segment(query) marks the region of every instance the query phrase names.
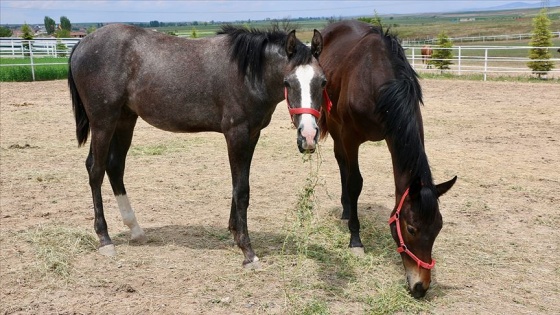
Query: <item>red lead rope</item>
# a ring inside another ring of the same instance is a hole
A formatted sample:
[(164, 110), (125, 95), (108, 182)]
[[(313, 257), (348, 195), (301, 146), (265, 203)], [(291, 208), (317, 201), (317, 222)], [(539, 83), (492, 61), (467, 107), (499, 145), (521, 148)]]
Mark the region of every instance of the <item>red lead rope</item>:
[(401, 231), (399, 219), (401, 210), (405, 199), (409, 192), (409, 189), (407, 189), (401, 198), (397, 209), (394, 215), (390, 217), (389, 221), (389, 225), (395, 222), (400, 245), (397, 249), (397, 252), (400, 253), (404, 252), (416, 262), (419, 268), (421, 267), (425, 269), (432, 269), (435, 265), (435, 261), (433, 258), (431, 263), (429, 264), (421, 260), (410, 251), (404, 243)]
[[(285, 87), (284, 92), (290, 116), (296, 115), (299, 114), (310, 114), (314, 116), (318, 119), (320, 118), (320, 111), (316, 110), (312, 108), (294, 108), (290, 107), (290, 104), (288, 98), (288, 91), (287, 87)], [(332, 103), (325, 89), (324, 88), (323, 93), (323, 97), (327, 107), (327, 111), (330, 112), (332, 105)]]

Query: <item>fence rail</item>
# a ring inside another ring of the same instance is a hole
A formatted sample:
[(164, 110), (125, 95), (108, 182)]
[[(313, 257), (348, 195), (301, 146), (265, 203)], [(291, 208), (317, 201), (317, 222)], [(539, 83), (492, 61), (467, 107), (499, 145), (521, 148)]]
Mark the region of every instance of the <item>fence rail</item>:
[[(485, 81), (490, 76), (517, 76), (522, 75), (531, 76), (532, 70), (526, 65), (530, 61), (535, 61), (528, 58), (530, 49), (535, 48), (530, 46), (455, 46), (451, 48), (453, 57), (447, 60), (451, 62), (450, 69), (442, 71), (458, 75), (469, 74), (482, 74)], [(41, 57), (61, 57), (68, 56), (73, 46), (78, 43), (80, 39), (37, 39), (26, 41), (19, 38), (0, 38), (0, 58), (22, 58), (22, 62), (15, 64), (0, 63), (0, 70), (4, 67), (31, 67), (32, 76), (35, 81), (35, 66), (61, 65), (68, 64), (64, 58), (60, 62), (48, 63), (42, 62)], [(414, 68), (419, 72), (442, 72), (422, 62), (421, 46), (405, 45), (407, 57)], [(548, 47), (552, 54), (553, 58), (547, 60), (554, 62), (555, 67), (546, 75), (550, 78), (560, 78), (560, 52), (557, 51), (560, 47)], [(432, 49), (443, 49), (433, 45)], [(24, 64), (23, 58), (28, 59)]]
[[(533, 71), (527, 65), (528, 62), (541, 62), (529, 58), (529, 51), (536, 47), (526, 46), (455, 46), (451, 48), (446, 48), (432, 47), (434, 51), (438, 49), (444, 49), (451, 50), (453, 58), (447, 59), (438, 59), (451, 62), (450, 69), (444, 70), (436, 69), (428, 63), (424, 63), (421, 53), (421, 46), (405, 46), (407, 57), (417, 72), (444, 72), (458, 75), (469, 74), (482, 74), (485, 82), (489, 76), (527, 76), (531, 75)], [(553, 58), (546, 60), (542, 60), (542, 62), (554, 62), (554, 68), (545, 75), (549, 78), (560, 78), (560, 52), (557, 51), (560, 47), (546, 47), (551, 53)]]
[[(524, 40), (528, 40), (532, 38), (533, 34), (531, 33), (524, 33), (522, 34), (494, 35), (488, 35), (461, 37), (452, 37), (448, 38), (454, 43), (473, 42), (488, 42), (503, 41)], [(433, 45), (438, 42), (438, 38), (422, 38), (408, 39), (408, 38), (403, 40), (403, 45), (409, 46), (412, 45), (418, 45), (429, 44)], [(551, 32), (553, 38), (560, 37), (560, 31), (555, 32)]]
[[(67, 64), (66, 60), (59, 62), (42, 62), (41, 58), (49, 57), (56, 58), (68, 56), (72, 48), (81, 40), (76, 38), (65, 38), (61, 39), (43, 38), (39, 38), (31, 40), (24, 40), (20, 38), (0, 38), (0, 71), (4, 67), (30, 67), (33, 81), (35, 81), (35, 70), (37, 66), (62, 65)], [(1, 58), (21, 58), (23, 63), (16, 63), (2, 64)], [(29, 60), (29, 62), (23, 62), (24, 58)]]
[(0, 57), (7, 57), (12, 58), (25, 57), (32, 53), (37, 57), (58, 57), (61, 55), (67, 55), (71, 50), (81, 39), (75, 38), (64, 38), (60, 39), (46, 38), (39, 38), (31, 40), (24, 40), (20, 38), (0, 38)]

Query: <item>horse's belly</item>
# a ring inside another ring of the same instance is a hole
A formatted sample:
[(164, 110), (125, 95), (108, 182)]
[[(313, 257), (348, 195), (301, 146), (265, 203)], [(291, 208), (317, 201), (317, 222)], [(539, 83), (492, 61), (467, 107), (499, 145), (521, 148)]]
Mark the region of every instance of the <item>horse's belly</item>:
[[(211, 106), (198, 105), (193, 107), (188, 105), (182, 106), (171, 106), (163, 104), (159, 104), (148, 108), (136, 108), (135, 111), (141, 118), (149, 124), (159, 129), (174, 132), (191, 132), (212, 131), (221, 132), (221, 114)], [(204, 108), (204, 111), (197, 108)]]

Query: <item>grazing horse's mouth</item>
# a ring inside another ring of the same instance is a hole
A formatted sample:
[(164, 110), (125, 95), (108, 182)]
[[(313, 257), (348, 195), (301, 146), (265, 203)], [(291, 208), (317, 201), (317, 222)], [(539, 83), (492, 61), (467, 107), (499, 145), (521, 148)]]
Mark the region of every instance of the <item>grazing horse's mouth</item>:
[(305, 149), (301, 147), (299, 147), (300, 154), (301, 153), (307, 153), (311, 154), (315, 153), (316, 148), (315, 150), (315, 148), (311, 149)]
[(305, 134), (302, 132), (302, 128), (299, 128), (298, 131), (297, 143), (300, 153), (313, 153), (315, 152), (318, 141), (319, 132), (318, 128), (314, 128), (314, 134)]
[(316, 149), (316, 146), (310, 147), (304, 147), (298, 140), (298, 148), (301, 154), (302, 153), (315, 153)]

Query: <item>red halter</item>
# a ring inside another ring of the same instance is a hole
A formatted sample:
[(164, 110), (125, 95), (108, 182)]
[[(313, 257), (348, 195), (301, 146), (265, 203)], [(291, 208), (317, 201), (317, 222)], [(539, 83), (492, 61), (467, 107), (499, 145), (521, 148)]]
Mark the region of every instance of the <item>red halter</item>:
[(435, 266), (435, 261), (433, 258), (431, 263), (427, 263), (421, 260), (410, 251), (404, 243), (399, 222), (400, 212), (402, 208), (405, 199), (409, 192), (409, 187), (402, 196), (397, 209), (394, 215), (390, 217), (389, 221), (389, 225), (395, 222), (400, 245), (397, 249), (397, 252), (400, 253), (404, 252), (417, 263), (419, 269), (420, 267), (430, 270)]
[[(285, 97), (289, 112), (289, 113), (293, 121), (293, 116), (299, 114), (310, 114), (319, 119), (321, 114), (320, 111), (316, 110), (312, 108), (292, 108), (290, 105), (288, 98), (288, 91), (287, 87), (285, 87), (284, 92)], [(325, 102), (327, 106), (327, 111), (330, 112), (332, 105), (332, 103), (325, 89), (324, 88), (323, 93), (323, 97)]]

